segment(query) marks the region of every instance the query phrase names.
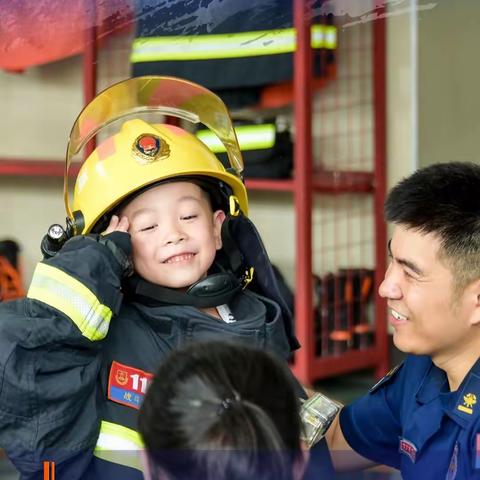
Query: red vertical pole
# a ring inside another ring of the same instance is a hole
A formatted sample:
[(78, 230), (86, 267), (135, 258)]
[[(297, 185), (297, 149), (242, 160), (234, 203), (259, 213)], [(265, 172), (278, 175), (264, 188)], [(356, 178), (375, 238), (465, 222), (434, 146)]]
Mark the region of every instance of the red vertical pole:
[(294, 56), (294, 96), (295, 142), (294, 150), (295, 166), (294, 198), (296, 217), (296, 287), (295, 302), (296, 334), (301, 344), (301, 348), (295, 358), (295, 373), (301, 382), (307, 384), (311, 383), (311, 366), (313, 361), (315, 343), (314, 338), (312, 296), (312, 228), (311, 224), (312, 198), (312, 127), (311, 123), (312, 109), (312, 67), (311, 44), (311, 12), (307, 0), (294, 0), (294, 26), (296, 30), (296, 48)]
[[(85, 40), (83, 60), (83, 81), (84, 103), (86, 105), (95, 97), (96, 93), (97, 71), (97, 29), (96, 24), (97, 20), (96, 9), (96, 0), (92, 0), (87, 3), (88, 7), (85, 13)], [(86, 146), (84, 152), (85, 159), (92, 153), (95, 148), (95, 141), (93, 138)]]
[(386, 165), (387, 159), (386, 136), (386, 23), (384, 18), (379, 18), (373, 22), (373, 65), (374, 79), (373, 83), (375, 139), (374, 145), (375, 151), (375, 181), (374, 200), (375, 222), (375, 255), (376, 259), (375, 280), (375, 306), (376, 340), (378, 359), (375, 372), (377, 377), (385, 375), (390, 366), (386, 309), (386, 301), (378, 295), (378, 287), (383, 279), (386, 268), (386, 227), (383, 212), (386, 190)]

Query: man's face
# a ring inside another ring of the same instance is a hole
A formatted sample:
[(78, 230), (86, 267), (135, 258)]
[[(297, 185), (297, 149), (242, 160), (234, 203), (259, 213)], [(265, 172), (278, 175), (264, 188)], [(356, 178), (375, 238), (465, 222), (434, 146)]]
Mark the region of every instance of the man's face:
[(416, 230), (408, 229), (402, 226), (396, 226), (390, 244), (391, 261), (379, 290), (380, 295), (388, 300), (389, 320), (394, 329), (394, 344), (401, 350), (408, 353), (429, 355), (440, 360), (447, 359), (460, 354), (472, 335), (470, 326), (473, 309), (472, 297), (468, 288), (454, 299), (454, 279), (450, 270), (439, 258), (440, 241), (436, 235), (420, 233)]
[(133, 261), (136, 272), (145, 279), (162, 286), (173, 288), (182, 288), (187, 287), (204, 277), (214, 260), (216, 252), (222, 246), (220, 232), (225, 215), (223, 211), (212, 212), (210, 204), (204, 192), (195, 184), (188, 182), (163, 183), (146, 191), (131, 201), (121, 213), (128, 218), (133, 250)]

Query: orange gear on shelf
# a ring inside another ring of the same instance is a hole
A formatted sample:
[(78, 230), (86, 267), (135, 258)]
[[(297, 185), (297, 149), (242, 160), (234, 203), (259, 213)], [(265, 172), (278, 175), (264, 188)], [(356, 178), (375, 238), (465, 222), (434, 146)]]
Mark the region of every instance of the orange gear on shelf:
[(13, 267), (9, 260), (3, 256), (0, 255), (0, 301), (9, 300), (24, 296), (25, 292), (22, 283), (21, 275), (17, 269)]
[(352, 334), (350, 331), (346, 330), (335, 330), (331, 332), (329, 336), (330, 340), (335, 341), (348, 341), (352, 339)]

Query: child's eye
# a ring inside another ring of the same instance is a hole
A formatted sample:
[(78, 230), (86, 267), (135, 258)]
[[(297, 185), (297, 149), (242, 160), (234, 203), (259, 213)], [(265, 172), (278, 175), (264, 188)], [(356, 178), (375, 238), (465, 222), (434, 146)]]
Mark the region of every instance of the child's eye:
[(192, 215), (186, 215), (181, 217), (182, 220), (191, 220), (197, 218), (198, 215), (194, 214)]
[(154, 224), (151, 224), (153, 225), (150, 225), (146, 227), (140, 228), (139, 230), (140, 232), (144, 232), (147, 231), (152, 230), (158, 225)]

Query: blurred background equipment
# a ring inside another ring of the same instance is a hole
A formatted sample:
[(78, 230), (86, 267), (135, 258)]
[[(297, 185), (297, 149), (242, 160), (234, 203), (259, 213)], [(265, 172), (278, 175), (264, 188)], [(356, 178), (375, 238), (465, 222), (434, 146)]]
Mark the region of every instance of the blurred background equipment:
[(372, 303), (372, 299), (374, 276), (374, 271), (369, 269), (355, 269), (343, 269), (335, 274), (330, 273), (320, 277), (316, 276), (314, 279), (317, 298), (317, 306), (315, 319), (316, 345), (316, 354), (321, 356), (336, 355), (349, 350), (366, 349), (374, 343), (374, 333)]
[(21, 297), (25, 295), (19, 263), (20, 258), (19, 257), (20, 248), (17, 242), (9, 239), (0, 241), (0, 301), (5, 301)]

